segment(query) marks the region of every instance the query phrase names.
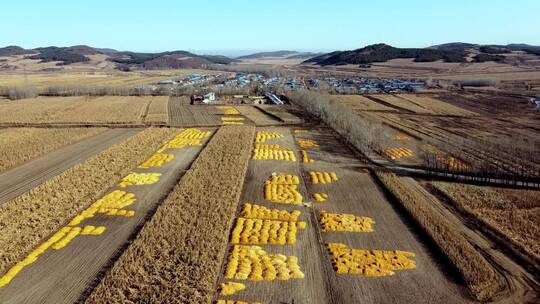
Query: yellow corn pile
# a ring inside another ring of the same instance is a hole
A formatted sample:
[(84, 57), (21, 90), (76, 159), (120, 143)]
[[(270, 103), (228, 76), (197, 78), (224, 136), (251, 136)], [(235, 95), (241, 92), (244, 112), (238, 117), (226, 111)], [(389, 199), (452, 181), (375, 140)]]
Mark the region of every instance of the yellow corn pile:
[(240, 216), (245, 218), (260, 219), (264, 219), (286, 221), (297, 221), (300, 215), (300, 211), (295, 210), (290, 212), (286, 210), (277, 209), (273, 209), (267, 208), (263, 206), (252, 204), (244, 204), (242, 212), (241, 211)]
[(296, 155), (291, 149), (278, 145), (256, 144), (255, 148), (253, 151), (253, 155), (252, 159), (257, 160), (282, 160), (296, 162)]
[(232, 232), (231, 243), (236, 244), (267, 244), (278, 245), (295, 244), (297, 231), (299, 229), (305, 229), (306, 225), (306, 222), (285, 221), (262, 219), (238, 218), (235, 226)]
[(376, 223), (372, 218), (366, 217), (362, 217), (356, 216), (352, 214), (338, 214), (328, 213), (323, 210), (321, 219), (322, 231), (325, 232), (335, 231), (338, 232), (372, 232), (373, 230), (372, 226)]
[(198, 146), (202, 145), (201, 140), (207, 138), (211, 135), (212, 131), (201, 131), (198, 129), (186, 129), (163, 146), (156, 152), (160, 153), (168, 149), (179, 149), (183, 148), (187, 146)]
[(235, 107), (231, 106), (217, 106), (216, 108), (221, 110), (224, 111), (224, 114), (229, 115), (239, 115), (240, 113)]
[(301, 129), (295, 129), (294, 132), (296, 134), (304, 134), (309, 133), (309, 130)]
[(301, 150), (302, 157), (303, 163), (312, 163), (315, 161), (312, 159), (310, 159), (308, 155), (306, 150)]
[(120, 215), (130, 217), (134, 215), (134, 211), (123, 210), (120, 214), (118, 214), (120, 210), (134, 203), (136, 199), (134, 194), (119, 190), (115, 190), (95, 202), (89, 207), (73, 218), (69, 224), (69, 226), (73, 226), (77, 225), (85, 219), (93, 217), (97, 213), (103, 213), (109, 215)]
[(256, 137), (255, 142), (258, 143), (263, 143), (267, 141), (267, 140), (274, 139), (283, 138), (284, 136), (283, 134), (275, 132), (259, 131), (256, 133)]
[(118, 185), (118, 187), (120, 187), (124, 188), (129, 186), (138, 185), (147, 185), (154, 184), (159, 181), (159, 179), (161, 175), (160, 173), (137, 173), (133, 172), (124, 177), (122, 180)]
[(59, 230), (46, 241), (32, 251), (21, 261), (17, 263), (7, 271), (7, 273), (0, 277), (0, 288), (10, 283), (13, 278), (25, 267), (35, 262), (41, 254), (42, 254), (50, 247), (57, 250), (64, 247), (74, 238), (78, 235), (100, 235), (105, 231), (105, 227), (102, 226), (98, 227), (90, 226), (85, 226), (84, 228), (76, 227), (64, 227)]
[(277, 175), (268, 180), (265, 183), (265, 199), (274, 202), (278, 203), (291, 204), (301, 204), (303, 200), (302, 195), (298, 192), (297, 188), (299, 184), (299, 177), (295, 175)]
[(400, 158), (409, 157), (413, 155), (413, 154), (412, 150), (402, 147), (395, 147), (393, 148), (389, 148), (384, 150), (384, 155), (389, 158), (393, 160), (402, 159)]
[(331, 183), (335, 181), (338, 181), (338, 178), (335, 172), (326, 172), (310, 171), (309, 174), (310, 174), (311, 182), (314, 184), (326, 184)]
[(139, 166), (139, 168), (144, 169), (152, 168), (157, 167), (161, 167), (162, 165), (171, 161), (174, 159), (174, 154), (156, 153)]
[(282, 280), (297, 279), (305, 277), (299, 268), (297, 256), (287, 256), (279, 254), (269, 254), (258, 246), (249, 246), (235, 245), (228, 258), (228, 262), (226, 268), (225, 278), (229, 279), (261, 281), (271, 281), (277, 279)]
[(394, 275), (394, 271), (398, 270), (415, 269), (416, 265), (414, 260), (408, 259), (415, 256), (413, 252), (399, 251), (368, 250), (352, 249), (343, 244), (337, 243), (329, 243), (328, 248), (332, 257), (332, 263), (334, 268), (337, 273), (346, 274), (355, 274), (373, 277)]
[(328, 194), (324, 193), (315, 193), (313, 196), (316, 201), (319, 202), (323, 202), (327, 200), (328, 196)]
[(316, 141), (312, 140), (298, 140), (298, 145), (302, 148), (314, 148), (319, 147), (319, 145)]
[(227, 282), (225, 283), (221, 283), (220, 292), (221, 295), (225, 296), (229, 296), (234, 294), (245, 289), (246, 288), (244, 284), (243, 283), (233, 282)]
[(243, 117), (238, 117), (224, 116), (226, 117), (221, 117), (221, 120), (224, 121), (243, 121), (246, 119)]

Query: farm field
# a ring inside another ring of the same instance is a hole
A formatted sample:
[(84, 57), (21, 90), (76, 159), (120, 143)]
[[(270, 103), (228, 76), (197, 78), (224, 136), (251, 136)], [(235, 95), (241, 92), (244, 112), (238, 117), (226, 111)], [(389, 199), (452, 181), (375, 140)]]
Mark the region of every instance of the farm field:
[[(158, 145), (150, 145), (141, 157), (136, 158), (135, 168), (129, 165), (120, 171), (120, 183), (116, 182), (108, 189), (95, 193), (103, 195), (91, 205), (81, 205), (77, 213), (67, 217), (69, 224), (57, 230), (57, 234), (66, 229), (73, 231), (82, 228), (81, 235), (74, 234), (75, 239), (64, 241), (67, 243), (53, 243), (50, 249), (39, 255), (39, 259), (15, 277), (10, 284), (0, 290), (0, 302), (7, 303), (31, 302), (36, 303), (73, 303), (82, 297), (102, 271), (133, 236), (144, 222), (148, 214), (152, 214), (158, 202), (175, 184), (177, 180), (187, 169), (201, 149), (206, 139), (212, 134), (212, 130), (207, 131), (193, 130), (171, 130), (149, 131), (159, 135)], [(92, 234), (91, 227), (102, 228), (101, 232)], [(163, 142), (169, 135), (177, 135), (171, 141)], [(197, 136), (197, 143), (192, 140), (193, 136)], [(84, 230), (90, 230), (89, 235), (85, 235)], [(160, 158), (161, 155), (167, 155), (167, 159)]]
[(110, 129), (102, 132), (96, 135), (33, 159), (7, 171), (0, 173), (0, 205), (30, 190), (72, 167), (87, 160), (88, 159), (113, 145), (122, 141), (132, 136), (142, 129)]
[[(259, 143), (294, 150), (299, 156), (302, 149), (309, 155), (305, 163), (300, 157), (297, 161), (252, 159), (248, 168), (247, 177), (237, 213), (236, 225), (243, 221), (263, 219), (273, 219), (264, 213), (258, 216), (246, 213), (246, 204), (280, 212), (299, 213), (295, 219), (297, 228), (294, 237), (283, 243), (266, 243), (257, 241), (248, 235), (235, 241), (236, 229), (233, 225), (227, 259), (222, 268), (222, 275), (217, 287), (232, 281), (244, 284), (246, 289), (228, 297), (217, 292), (214, 299), (237, 300), (249, 302), (265, 301), (270, 303), (306, 301), (310, 303), (334, 303), (359, 302), (366, 303), (405, 302), (434, 303), (450, 299), (453, 303), (468, 302), (461, 287), (445, 274), (444, 267), (416, 233), (405, 227), (410, 224), (403, 220), (374, 182), (370, 175), (363, 171), (363, 165), (352, 156), (350, 151), (344, 146), (326, 129), (310, 129), (309, 133), (279, 127), (273, 128), (257, 128), (258, 132), (276, 133), (284, 136)], [(399, 250), (409, 253), (407, 266), (403, 269), (396, 267), (390, 276), (381, 269), (372, 269), (374, 277), (352, 273), (346, 274), (336, 273), (328, 247), (330, 243), (343, 245), (358, 250), (386, 250), (390, 253)], [(292, 270), (288, 275), (276, 270), (277, 279), (265, 271), (259, 274), (252, 264), (251, 272), (234, 271), (234, 250), (247, 250), (259, 245), (262, 249), (259, 254), (271, 258), (276, 254), (285, 256)], [(320, 223), (324, 211), (338, 215), (349, 214), (361, 217), (369, 217), (374, 223), (371, 231), (360, 232), (332, 230), (325, 232)], [(270, 179), (287, 175), (299, 177), (294, 189), (302, 198), (285, 202), (278, 198), (268, 197), (262, 189), (268, 187)], [(314, 184), (310, 172), (334, 172), (338, 180)], [(327, 199), (320, 203), (315, 199), (317, 193)], [(294, 262), (300, 265), (295, 274)], [(319, 147), (306, 148), (316, 143)], [(415, 293), (407, 292), (414, 289)]]
[(13, 128), (9, 129), (0, 129), (0, 172), (4, 171), (37, 157), (78, 141), (98, 134), (106, 130), (105, 128), (71, 129), (51, 129), (29, 128)]
[(142, 124), (147, 114), (148, 109), (152, 102), (161, 102), (165, 97), (127, 97), (113, 96), (97, 97), (79, 96), (77, 97), (41, 97), (30, 99), (26, 99), (15, 102), (9, 102), (0, 104), (0, 123), (5, 124), (19, 124), (23, 125), (28, 124)]
[[(6, 72), (0, 73), (0, 86), (9, 87), (28, 86), (32, 86), (38, 89), (45, 89), (49, 87), (129, 87), (134, 87), (146, 84), (157, 83), (155, 82), (172, 77), (183, 77), (195, 73), (203, 73), (211, 74), (213, 71), (207, 71), (188, 69), (183, 69), (179, 70), (142, 71), (132, 72), (104, 71), (89, 71), (81, 70), (58, 72), (37, 72), (25, 74), (21, 72)], [(52, 62), (47, 64), (53, 65), (56, 63)], [(92, 65), (81, 65), (87, 67)], [(44, 64), (40, 64), (41, 69)]]
[[(415, 168), (422, 165), (422, 149), (443, 150), (444, 136), (472, 137), (464, 128), (478, 130), (489, 118), (497, 128), (510, 123), (498, 119), (498, 113), (486, 114), (488, 107), (472, 114), (472, 99), (461, 100), (454, 97), (399, 95), (391, 108), (379, 97), (350, 96), (333, 100), (353, 109), (357, 115), (392, 126), (377, 135), (385, 138), (386, 148), (378, 152), (388, 161), (382, 165), (366, 162), (368, 156), (350, 148), (337, 133), (297, 106), (189, 105), (189, 97), (124, 97), (105, 106), (121, 112), (107, 114), (111, 123), (123, 124), (121, 128), (102, 128), (102, 123), (87, 117), (87, 128), (0, 128), (23, 143), (27, 129), (37, 132), (88, 131), (89, 135), (24, 160), (0, 176), (0, 303), (226, 303), (231, 300), (257, 303), (472, 303), (478, 300), (504, 303), (510, 298), (523, 302), (534, 302), (538, 280), (528, 267), (538, 256), (536, 222), (538, 216), (537, 193), (416, 179), (392, 173), (392, 168)], [(82, 120), (81, 109), (104, 115), (93, 103), (104, 104), (115, 99), (71, 97), (66, 100), (53, 98), (47, 111), (28, 111), (35, 117), (49, 116), (49, 124), (62, 122), (61, 109)], [(503, 250), (505, 243), (525, 257), (521, 260)], [(22, 100), (21, 106), (35, 105), (37, 100)], [(496, 131), (483, 125), (485, 138)], [(532, 122), (532, 118), (521, 117), (523, 124)], [(424, 113), (412, 112), (413, 107), (423, 108)], [(43, 146), (54, 142), (43, 137)], [(439, 129), (428, 123), (440, 121)], [(504, 208), (506, 200), (512, 202), (512, 207)], [(137, 123), (124, 123), (137, 116)], [(523, 135), (532, 131), (522, 127)], [(26, 145), (39, 141), (30, 139)]]

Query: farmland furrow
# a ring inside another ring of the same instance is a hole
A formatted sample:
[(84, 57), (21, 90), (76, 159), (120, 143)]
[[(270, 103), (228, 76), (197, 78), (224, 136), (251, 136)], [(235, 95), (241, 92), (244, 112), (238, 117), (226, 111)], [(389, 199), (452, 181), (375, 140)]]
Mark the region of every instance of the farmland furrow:
[(10, 170), (0, 174), (0, 205), (26, 192), (75, 165), (82, 162), (116, 143), (126, 139), (141, 131), (141, 129), (112, 129), (74, 144), (49, 153)]

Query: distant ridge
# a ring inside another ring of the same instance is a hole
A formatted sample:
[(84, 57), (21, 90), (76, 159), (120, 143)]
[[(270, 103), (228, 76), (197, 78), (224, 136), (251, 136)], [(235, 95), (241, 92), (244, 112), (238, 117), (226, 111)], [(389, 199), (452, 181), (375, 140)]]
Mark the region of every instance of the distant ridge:
[(321, 53), (303, 52), (295, 51), (282, 50), (278, 51), (261, 52), (242, 56), (235, 58), (240, 60), (253, 59), (272, 58), (295, 59), (305, 59), (321, 55)]

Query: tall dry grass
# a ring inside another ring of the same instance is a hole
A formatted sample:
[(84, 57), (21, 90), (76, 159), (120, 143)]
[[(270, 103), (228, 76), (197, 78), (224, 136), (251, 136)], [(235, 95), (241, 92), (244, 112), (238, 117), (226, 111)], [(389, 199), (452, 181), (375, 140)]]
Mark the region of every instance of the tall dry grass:
[(171, 129), (163, 129), (149, 128), (93, 157), (38, 186), (30, 191), (0, 206), (0, 261), (0, 274), (4, 273), (12, 265), (24, 258), (26, 254), (39, 245), (42, 240), (48, 237), (100, 197), (107, 189), (113, 186), (119, 179), (127, 174), (137, 165), (146, 159), (178, 131)]
[(12, 168), (25, 162), (60, 148), (100, 133), (108, 129), (105, 128), (67, 128), (63, 129), (27, 128), (11, 128), (0, 130), (0, 172)]
[(168, 120), (168, 108), (169, 96), (158, 96), (152, 97), (150, 105), (146, 116), (145, 123), (150, 124), (167, 124)]
[(493, 187), (478, 186), (465, 184), (433, 181), (431, 184), (435, 189), (441, 192), (452, 202), (458, 207), (479, 220), (483, 226), (488, 228), (505, 237), (509, 241), (516, 247), (540, 263), (540, 191), (536, 190), (493, 188)]
[(404, 180), (393, 173), (376, 171), (376, 176), (424, 231), (434, 242), (446, 256), (459, 272), (475, 298), (481, 301), (488, 300), (504, 287), (504, 283), (499, 275), (495, 271), (489, 263), (440, 212), (437, 211), (428, 198), (421, 192), (408, 184)]
[(150, 221), (146, 223), (137, 237), (86, 301), (87, 304), (102, 303), (210, 303), (214, 292), (215, 285), (227, 248), (228, 236), (235, 214), (241, 193), (255, 131), (253, 126), (230, 126), (221, 128), (214, 136), (188, 171), (158, 209)]

